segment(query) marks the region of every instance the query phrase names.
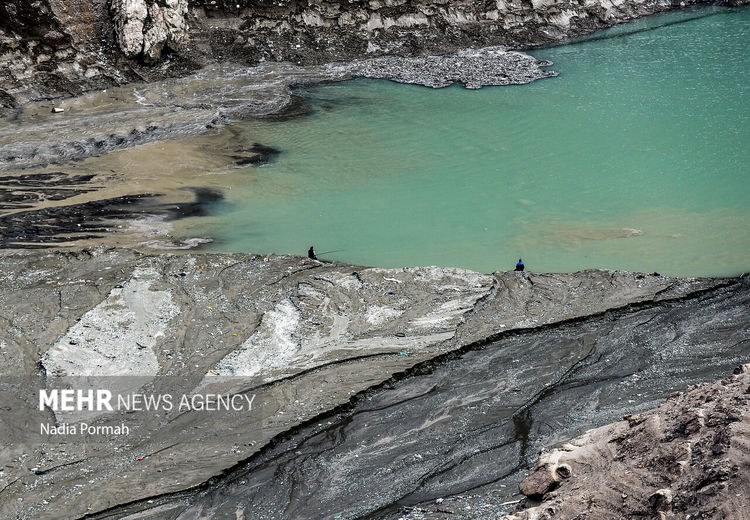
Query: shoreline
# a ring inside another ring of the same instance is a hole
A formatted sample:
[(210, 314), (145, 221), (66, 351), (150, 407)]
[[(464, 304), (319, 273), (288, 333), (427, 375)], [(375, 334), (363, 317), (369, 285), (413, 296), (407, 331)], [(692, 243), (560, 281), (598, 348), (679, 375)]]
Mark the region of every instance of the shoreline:
[[(292, 90), (297, 86), (343, 81), (361, 77), (378, 78), (439, 88), (456, 83), (475, 89), (483, 85), (521, 84), (557, 75), (541, 68), (552, 65), (517, 52), (490, 47), (439, 56), (406, 57), (389, 56), (310, 66), (269, 63), (253, 68), (230, 64), (213, 65), (185, 77), (92, 92), (79, 97), (26, 105), (0, 134), (0, 170), (3, 184), (14, 184), (15, 193), (9, 193), (2, 205), (0, 247), (39, 247), (45, 241), (88, 246), (99, 240), (114, 245), (145, 243), (133, 235), (115, 237), (111, 232), (122, 228), (119, 221), (131, 220), (131, 229), (142, 227), (138, 220), (156, 218), (166, 222), (185, 217), (182, 207), (193, 207), (199, 215), (204, 201), (190, 194), (203, 190), (214, 190), (214, 202), (220, 199), (221, 181), (198, 176), (199, 172), (232, 174), (232, 167), (272, 160), (261, 142), (238, 148), (227, 135), (216, 148), (207, 143), (210, 137), (226, 132), (229, 123), (249, 117), (286, 118), (303, 116), (307, 109)], [(194, 162), (201, 163), (200, 154), (211, 155), (211, 160), (197, 166), (196, 172), (165, 173), (136, 184), (134, 189), (127, 189), (133, 176), (128, 166), (141, 151), (156, 168), (160, 162), (171, 164), (180, 157), (180, 152), (161, 153), (157, 148), (180, 142), (191, 148)], [(207, 237), (169, 243), (146, 236), (145, 242), (182, 248), (206, 241)], [(47, 223), (38, 234), (15, 231), (24, 224), (40, 218)], [(103, 201), (122, 203), (110, 210), (101, 209)], [(160, 237), (169, 232), (167, 223), (159, 228)], [(69, 226), (67, 220), (72, 211), (78, 220)], [(215, 84), (220, 84), (226, 92), (216, 96)], [(57, 114), (48, 113), (52, 105), (65, 111)]]
[[(489, 46), (477, 49), (469, 48), (448, 54), (412, 57), (386, 56), (306, 66), (283, 63), (273, 63), (251, 66), (230, 63), (210, 65), (189, 75), (150, 83), (135, 83), (100, 91), (93, 90), (78, 96), (30, 102), (20, 106), (14, 116), (6, 119), (15, 126), (15, 132), (23, 131), (23, 124), (39, 124), (46, 137), (59, 124), (74, 127), (79, 124), (93, 125), (86, 140), (55, 139), (56, 145), (47, 147), (37, 138), (21, 145), (9, 141), (4, 143), (0, 133), (0, 171), (19, 170), (80, 160), (163, 140), (196, 137), (222, 127), (231, 121), (247, 118), (296, 118), (294, 88), (361, 79), (379, 79), (434, 88), (442, 88), (458, 83), (469, 89), (491, 86), (518, 85), (559, 75), (539, 67), (550, 67), (552, 63), (500, 47)], [(100, 131), (101, 135), (91, 135), (98, 123), (110, 117), (114, 112), (126, 117), (125, 126), (116, 133)], [(224, 97), (216, 95), (211, 84), (203, 84), (209, 76), (228, 83)], [(50, 115), (46, 113), (52, 107), (62, 109), (62, 113)], [(166, 111), (182, 111), (171, 119)], [(159, 89), (173, 90), (168, 97)], [(76, 118), (91, 118), (79, 123)]]
[[(229, 65), (208, 67), (188, 77), (95, 92), (78, 97), (26, 105), (0, 136), (0, 181), (18, 191), (8, 193), (0, 210), (0, 248), (18, 247), (35, 248), (54, 243), (87, 246), (97, 240), (115, 245), (127, 245), (128, 235), (118, 233), (122, 221), (131, 221), (130, 229), (138, 229), (138, 220), (160, 218), (165, 222), (205, 214), (205, 208), (223, 198), (219, 180), (201, 178), (199, 174), (218, 168), (230, 173), (233, 166), (263, 165), (280, 152), (258, 143), (239, 149), (226, 125), (249, 117), (276, 118), (304, 117), (305, 109), (293, 92), (296, 87), (345, 81), (357, 78), (382, 79), (440, 89), (458, 82), (468, 89), (525, 83), (558, 75), (540, 68), (552, 65), (521, 53), (491, 47), (446, 55), (406, 58), (393, 56), (316, 66), (300, 67), (287, 64), (271, 64), (252, 68)], [(141, 171), (119, 172), (118, 168), (147, 160), (157, 168), (161, 162), (182, 163), (185, 154), (193, 156), (191, 171), (180, 169), (141, 183), (140, 189), (130, 179), (143, 177)], [(153, 241), (132, 236), (138, 244), (166, 245), (167, 249), (188, 247), (205, 239)], [(217, 97), (214, 86), (222, 85), (224, 92)], [(64, 112), (49, 114), (50, 105)], [(212, 142), (212, 136), (220, 136), (220, 142)]]
[[(527, 4), (500, 2), (478, 3), (462, 0), (449, 6), (424, 0), (416, 2), (348, 2), (332, 0), (314, 4), (285, 0), (267, 5), (247, 0), (232, 1), (176, 0), (166, 9), (162, 9), (152, 0), (131, 3), (115, 0), (111, 6), (98, 0), (85, 0), (82, 4), (66, 8), (53, 0), (42, 0), (40, 6), (30, 7), (25, 0), (17, 0), (4, 13), (5, 20), (0, 25), (0, 63), (7, 64), (7, 72), (0, 76), (0, 112), (8, 111), (33, 99), (50, 99), (147, 81), (178, 78), (215, 63), (234, 62), (247, 66), (283, 62), (310, 65), (389, 55), (410, 56), (439, 55), (465, 49), (495, 45), (521, 51), (560, 42), (654, 14), (687, 9), (706, 3), (688, 0), (677, 5), (667, 2), (626, 2), (617, 4), (596, 0), (578, 5), (555, 1)], [(729, 0), (721, 5), (741, 6), (748, 0)]]

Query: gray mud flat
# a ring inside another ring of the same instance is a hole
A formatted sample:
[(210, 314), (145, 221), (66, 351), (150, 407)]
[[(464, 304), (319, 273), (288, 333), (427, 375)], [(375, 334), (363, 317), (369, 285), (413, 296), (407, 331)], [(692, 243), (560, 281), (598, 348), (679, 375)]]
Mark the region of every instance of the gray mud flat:
[[(252, 518), (397, 517), (443, 496), (484, 492), (500, 512), (539, 449), (656, 405), (671, 391), (727, 374), (733, 366), (749, 361), (748, 279), (680, 279), (612, 271), (586, 271), (567, 275), (503, 272), (486, 275), (450, 268), (373, 269), (283, 256), (231, 255), (145, 255), (131, 250), (104, 248), (80, 251), (6, 253), (0, 256), (0, 352), (6, 428), (0, 450), (0, 516), (27, 518), (123, 518)], [(33, 436), (26, 430), (41, 421), (64, 422), (63, 413), (36, 409), (37, 388), (54, 388), (61, 377), (118, 378), (141, 387), (192, 392), (212, 384), (239, 395), (255, 395), (253, 414), (165, 413), (133, 412), (106, 420), (129, 425), (134, 434), (85, 442)]]
[[(486, 486), (483, 507), (462, 511), (461, 518), (487, 518), (497, 504), (516, 499), (518, 478), (542, 448), (570, 439), (585, 430), (655, 406), (670, 393), (694, 383), (721, 378), (750, 358), (750, 332), (746, 315), (750, 305), (750, 293), (746, 284), (741, 290), (723, 290), (697, 298), (563, 324), (538, 331), (527, 331), (464, 353), (459, 357), (432, 365), (365, 395), (353, 407), (318, 424), (309, 425), (201, 492), (160, 501), (157, 512), (137, 518), (230, 518), (239, 510), (248, 518), (387, 518), (401, 518), (402, 508)], [(102, 517), (129, 518), (118, 510)]]

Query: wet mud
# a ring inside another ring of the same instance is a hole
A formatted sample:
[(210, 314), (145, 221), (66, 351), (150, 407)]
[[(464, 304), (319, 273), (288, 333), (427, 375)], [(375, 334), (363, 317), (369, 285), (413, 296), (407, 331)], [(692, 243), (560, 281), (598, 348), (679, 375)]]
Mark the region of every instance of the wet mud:
[(27, 209), (45, 201), (58, 201), (67, 199), (80, 194), (91, 191), (95, 189), (86, 185), (96, 176), (92, 174), (70, 176), (63, 172), (42, 173), (13, 176), (8, 175), (0, 176), (0, 211), (4, 210)]
[[(203, 187), (184, 188), (187, 200), (181, 203), (160, 203), (160, 194), (135, 194), (106, 199), (99, 199), (77, 204), (47, 207), (28, 211), (19, 211), (0, 216), (0, 248), (47, 248), (59, 245), (67, 245), (88, 241), (101, 241), (123, 227), (124, 223), (141, 219), (150, 219), (154, 222), (168, 222), (186, 218), (212, 215), (212, 207), (224, 199), (221, 190)], [(78, 195), (92, 190), (79, 190), (67, 196)], [(61, 200), (51, 198), (47, 200)]]

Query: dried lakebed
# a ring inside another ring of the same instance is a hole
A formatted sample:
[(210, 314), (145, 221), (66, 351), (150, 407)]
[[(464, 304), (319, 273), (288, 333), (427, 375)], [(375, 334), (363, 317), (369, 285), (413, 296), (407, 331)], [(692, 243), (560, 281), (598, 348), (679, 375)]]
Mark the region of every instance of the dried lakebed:
[[(0, 257), (2, 396), (22, 396), (15, 409), (25, 413), (29, 428), (40, 421), (60, 421), (65, 416), (36, 411), (37, 388), (53, 388), (58, 376), (138, 377), (138, 385), (189, 393), (215, 381), (219, 388), (255, 397), (255, 413), (216, 415), (191, 411), (156, 416), (143, 412), (118, 415), (103, 424), (127, 424), (136, 434), (93, 443), (41, 441), (31, 435), (23, 442), (5, 431), (0, 478), (0, 512), (7, 517), (56, 518), (64, 510), (70, 518), (238, 518), (244, 518), (399, 517), (399, 509), (467, 492), (485, 494), (482, 503), (499, 511), (516, 496), (516, 487), (540, 448), (568, 440), (582, 431), (658, 405), (670, 392), (727, 375), (734, 366), (750, 361), (749, 285), (747, 278), (681, 279), (613, 271), (586, 271), (566, 275), (502, 272), (487, 275), (447, 268), (376, 269), (281, 256), (225, 255), (146, 255), (123, 249), (96, 249), (87, 251), (6, 253)], [(483, 518), (481, 510), (471, 509), (465, 518)]]

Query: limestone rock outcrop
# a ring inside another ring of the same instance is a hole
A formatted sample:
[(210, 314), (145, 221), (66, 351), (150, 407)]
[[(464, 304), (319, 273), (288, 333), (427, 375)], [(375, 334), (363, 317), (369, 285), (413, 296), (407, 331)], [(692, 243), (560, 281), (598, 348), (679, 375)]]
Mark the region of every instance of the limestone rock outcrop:
[[(31, 0), (9, 0), (0, 4), (0, 110), (34, 99), (69, 95), (135, 80), (152, 80), (181, 75), (210, 63), (229, 61), (250, 65), (272, 61), (283, 61), (298, 64), (316, 64), (389, 55), (407, 56), (438, 55), (468, 48), (499, 46), (521, 49), (555, 42), (651, 14), (698, 4), (705, 0), (577, 0), (486, 0), (412, 0), (325, 0), (318, 2), (298, 0)], [(746, 4), (749, 0), (725, 0), (730, 5)]]
[(117, 0), (112, 3), (113, 16), (120, 47), (125, 54), (131, 57), (137, 56), (143, 50), (143, 35), (144, 23), (147, 16), (148, 12), (145, 0)]
[(142, 56), (147, 63), (154, 63), (158, 61), (165, 47), (178, 51), (186, 41), (188, 28), (187, 17), (188, 9), (187, 0), (168, 0), (148, 2), (144, 0), (112, 0), (111, 7), (118, 42), (123, 53), (132, 59)]

